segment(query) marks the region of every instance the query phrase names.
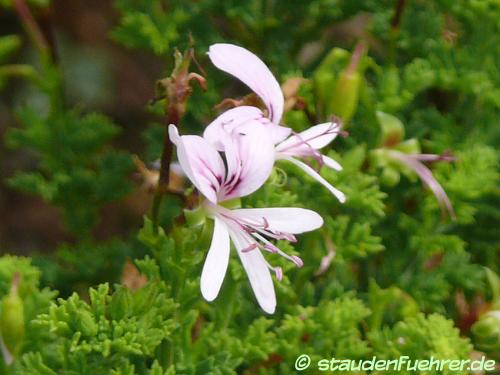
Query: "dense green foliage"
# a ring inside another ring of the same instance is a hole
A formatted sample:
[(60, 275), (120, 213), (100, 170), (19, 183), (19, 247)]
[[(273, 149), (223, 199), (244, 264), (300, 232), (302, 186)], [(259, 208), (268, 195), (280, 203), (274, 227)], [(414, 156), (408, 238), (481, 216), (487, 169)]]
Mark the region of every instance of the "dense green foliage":
[[(119, 129), (112, 120), (90, 108), (72, 108), (65, 103), (61, 70), (42, 47), (37, 66), (10, 62), (12, 52), (19, 47), (21, 36), (0, 37), (0, 89), (14, 76), (24, 77), (44, 96), (43, 109), (30, 102), (12, 110), (19, 124), (5, 136), (8, 147), (29, 149), (38, 160), (33, 170), (19, 171), (3, 183), (37, 196), (62, 210), (67, 230), (76, 240), (70, 244), (62, 244), (52, 256), (34, 255), (33, 260), (7, 255), (0, 257), (0, 323), (9, 313), (12, 283), (19, 276), (17, 294), (22, 310), (15, 325), (0, 328), (4, 342), (14, 358), (9, 366), (0, 355), (0, 374), (170, 374), (295, 373), (294, 362), (299, 354), (308, 353), (314, 362), (322, 358), (393, 359), (405, 354), (414, 359), (467, 359), (475, 350), (500, 359), (500, 269), (498, 164), (500, 92), (500, 7), (495, 0), (406, 2), (398, 19), (397, 1), (380, 0), (246, 1), (115, 1), (120, 17), (110, 38), (129, 48), (158, 56), (168, 76), (173, 66), (174, 47), (187, 48), (192, 42), (200, 65), (206, 70), (207, 93), (195, 88), (179, 127), (184, 133), (199, 132), (218, 114), (212, 107), (227, 96), (240, 97), (248, 92), (211, 67), (204, 55), (211, 42), (233, 42), (253, 51), (267, 63), (280, 82), (297, 76), (306, 78), (294, 96), (304, 103), (287, 111), (284, 122), (299, 132), (336, 114), (344, 118), (349, 135), (336, 140), (327, 152), (342, 164), (341, 173), (323, 169), (321, 175), (345, 193), (348, 201), (342, 206), (320, 185), (310, 181), (289, 164), (278, 164), (268, 182), (254, 194), (241, 200), (244, 207), (294, 206), (312, 208), (326, 219), (323, 228), (301, 237), (294, 247), (282, 244), (287, 253), (300, 254), (305, 264), (300, 270), (276, 258), (286, 273), (281, 282), (275, 282), (279, 306), (273, 316), (259, 310), (245, 273), (234, 253), (218, 300), (207, 304), (199, 292), (199, 274), (210, 242), (211, 222), (191, 220), (177, 196), (167, 196), (161, 207), (160, 229), (146, 216), (142, 229), (126, 238), (101, 243), (91, 236), (103, 206), (123, 198), (135, 187), (128, 179), (133, 167), (131, 155), (111, 144)], [(457, 218), (450, 218), (412, 170), (388, 157), (388, 149), (406, 153), (453, 154), (454, 163), (433, 163), (429, 168), (450, 197)], [(159, 124), (140, 124), (144, 134), (144, 161), (153, 162), (160, 157), (164, 130)], [(367, 48), (352, 76), (346, 70), (358, 40), (364, 40)], [(136, 271), (121, 274), (127, 258), (132, 258), (142, 277)], [(162, 115), (163, 100), (144, 109)], [(135, 287), (126, 282), (127, 276), (138, 283)]]

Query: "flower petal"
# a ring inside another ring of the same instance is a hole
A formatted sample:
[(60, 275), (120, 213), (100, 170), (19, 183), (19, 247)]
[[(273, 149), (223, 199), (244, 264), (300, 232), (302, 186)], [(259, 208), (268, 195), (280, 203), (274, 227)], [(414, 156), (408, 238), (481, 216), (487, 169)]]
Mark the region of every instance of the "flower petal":
[(284, 157), (281, 159), (287, 160), (293, 163), (299, 167), (316, 180), (324, 186), (343, 204), (346, 200), (345, 194), (335, 188), (327, 181), (317, 172), (312, 168), (308, 165), (294, 158), (290, 157)]
[(214, 221), (214, 230), (211, 245), (206, 257), (201, 276), (200, 286), (203, 297), (208, 301), (213, 301), (217, 296), (219, 292), (226, 273), (229, 261), (230, 249), (229, 234), (225, 224), (215, 216)]
[(186, 175), (200, 192), (213, 203), (217, 203), (217, 195), (221, 189), (221, 184), (225, 177), (225, 167), (221, 156), (213, 146), (201, 137), (192, 135), (180, 136), (176, 127), (171, 124), (168, 129), (171, 141), (177, 146), (177, 154), (179, 162)]
[(319, 149), (324, 147), (334, 140), (338, 133), (340, 128), (338, 124), (331, 122), (329, 122), (313, 126), (302, 132), (291, 136), (277, 146), (277, 151), (291, 155), (305, 155), (310, 154), (310, 149)]
[(321, 155), (322, 160), (325, 165), (332, 169), (337, 170), (335, 171), (340, 171), (343, 169), (342, 167), (338, 162), (331, 158), (325, 155)]
[(291, 132), (290, 128), (274, 124), (267, 119), (259, 108), (250, 106), (240, 106), (224, 112), (220, 115), (211, 123), (207, 126), (204, 132), (203, 137), (216, 147), (220, 151), (224, 150), (221, 140), (227, 133), (231, 134), (237, 132), (246, 134), (254, 130), (257, 123), (263, 124), (274, 144), (281, 142), (289, 136)]
[(242, 252), (243, 249), (248, 248), (250, 243), (245, 239), (244, 235), (231, 230), (230, 235), (236, 248), (241, 261), (249, 279), (253, 291), (259, 304), (264, 311), (270, 314), (274, 313), (276, 306), (276, 297), (272, 277), (264, 257), (259, 249), (248, 252)]
[(253, 131), (246, 134), (237, 134), (224, 140), (224, 146), (228, 169), (227, 177), (224, 184), (224, 200), (245, 196), (253, 192), (262, 186), (271, 173), (275, 159), (274, 146), (263, 124), (255, 123), (253, 127)]
[(270, 127), (270, 133), (274, 143), (276, 144), (282, 141), (288, 137), (291, 133), (293, 129), (283, 126), (278, 125), (274, 125)]
[(223, 150), (223, 145), (221, 140), (228, 134), (230, 134), (237, 128), (252, 120), (256, 120), (264, 117), (262, 112), (259, 108), (250, 106), (242, 106), (230, 109), (224, 112), (207, 126), (204, 132), (203, 137), (221, 151)]
[[(273, 144), (277, 144), (281, 142), (289, 136), (292, 131), (292, 129), (288, 127), (274, 124), (265, 119), (265, 121), (262, 121), (268, 134), (268, 137), (272, 140)], [(249, 129), (248, 125), (244, 125), (240, 127), (242, 132), (246, 132), (253, 129)], [(266, 120), (269, 123), (265, 123)]]
[(232, 210), (233, 213), (245, 219), (254, 221), (259, 223), (265, 221), (272, 231), (276, 231), (297, 234), (314, 230), (320, 228), (323, 224), (323, 219), (319, 214), (311, 210), (300, 208), (283, 207), (285, 208), (262, 208), (238, 209)]
[(283, 113), (284, 99), (280, 86), (276, 79), (265, 64), (253, 53), (241, 47), (230, 44), (215, 44), (209, 47), (209, 57), (214, 65), (218, 68), (232, 75), (240, 80), (261, 97), (269, 112), (269, 117), (273, 123), (279, 124)]
[(420, 155), (409, 155), (396, 151), (391, 151), (391, 155), (399, 160), (408, 167), (415, 171), (423, 182), (426, 185), (430, 188), (441, 207), (442, 211), (447, 211), (452, 219), (455, 219), (456, 217), (453, 207), (444, 189), (434, 177), (431, 171), (423, 164), (419, 161)]

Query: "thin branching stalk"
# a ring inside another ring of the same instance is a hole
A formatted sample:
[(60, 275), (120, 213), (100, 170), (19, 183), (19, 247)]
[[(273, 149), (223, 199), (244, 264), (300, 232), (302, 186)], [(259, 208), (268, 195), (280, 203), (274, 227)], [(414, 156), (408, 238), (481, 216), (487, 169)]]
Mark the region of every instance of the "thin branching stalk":
[[(178, 51), (175, 52), (175, 67), (170, 77), (159, 81), (158, 86), (161, 92), (161, 96), (165, 96), (165, 109), (166, 115), (165, 122), (166, 128), (171, 124), (178, 126), (186, 110), (187, 102), (192, 92), (191, 81), (196, 80), (204, 90), (206, 88), (205, 79), (200, 75), (189, 71), (190, 64), (194, 59), (194, 54), (193, 49), (189, 48), (183, 55)], [(159, 179), (152, 206), (152, 219), (154, 227), (158, 228), (159, 215), (162, 201), (165, 194), (170, 193), (170, 166), (172, 159), (173, 145), (166, 131), (164, 139), (160, 164)]]

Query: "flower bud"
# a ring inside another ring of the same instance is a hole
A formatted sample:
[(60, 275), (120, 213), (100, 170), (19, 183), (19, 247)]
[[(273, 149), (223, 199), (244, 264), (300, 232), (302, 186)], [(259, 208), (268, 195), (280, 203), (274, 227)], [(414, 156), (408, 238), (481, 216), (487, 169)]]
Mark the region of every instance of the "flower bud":
[(326, 106), (326, 110), (327, 114), (332, 114), (341, 118), (345, 127), (356, 111), (358, 103), (358, 98), (362, 80), (362, 75), (359, 68), (359, 64), (365, 53), (365, 46), (363, 43), (359, 43), (353, 52), (349, 64), (340, 74), (333, 91), (333, 94)]
[(400, 120), (396, 117), (392, 115), (379, 111), (377, 111), (376, 116), (381, 128), (381, 132), (380, 147), (393, 147), (398, 144), (404, 139), (405, 131), (404, 126)]
[(5, 346), (12, 356), (15, 357), (19, 352), (24, 339), (25, 332), (24, 313), (24, 305), (22, 300), (18, 293), (18, 289), (20, 281), (20, 274), (16, 273), (13, 278), (11, 289), (8, 295), (3, 298), (1, 303), (0, 326), (0, 331)]
[(327, 113), (334, 114), (342, 119), (344, 127), (345, 128), (347, 124), (354, 114), (357, 108), (359, 92), (361, 80), (361, 75), (356, 71), (351, 72), (345, 71), (340, 74), (331, 99), (326, 108)]
[(335, 87), (338, 73), (342, 68), (348, 64), (350, 53), (346, 50), (338, 48), (333, 48), (323, 60), (314, 73), (313, 78), (314, 89), (319, 113), (322, 117), (326, 117), (331, 114), (328, 110), (328, 103), (331, 103), (333, 94), (333, 88)]

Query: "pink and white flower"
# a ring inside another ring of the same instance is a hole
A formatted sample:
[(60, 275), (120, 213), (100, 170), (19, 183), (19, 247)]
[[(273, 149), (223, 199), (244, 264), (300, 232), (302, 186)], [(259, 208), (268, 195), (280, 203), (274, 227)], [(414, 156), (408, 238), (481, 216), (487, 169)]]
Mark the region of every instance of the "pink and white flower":
[(341, 166), (334, 160), (322, 154), (318, 150), (328, 145), (340, 131), (340, 125), (333, 122), (316, 125), (300, 133), (291, 134), (291, 129), (280, 125), (284, 106), (284, 98), (279, 84), (268, 68), (256, 55), (241, 47), (230, 44), (213, 44), (209, 50), (209, 57), (216, 67), (232, 75), (242, 81), (261, 98), (267, 109), (267, 114), (257, 107), (247, 106), (236, 107), (225, 112), (208, 125), (204, 133), (204, 138), (211, 142), (219, 151), (224, 149), (221, 141), (229, 134), (237, 133), (248, 134), (254, 131), (260, 123), (268, 133), (267, 137), (276, 145), (275, 159), (289, 160), (326, 187), (343, 203), (345, 199), (345, 195), (329, 183), (314, 169), (298, 159), (311, 157), (316, 159), (321, 166), (325, 165), (336, 170), (342, 170)]
[(244, 196), (256, 191), (270, 175), (274, 162), (274, 146), (263, 124), (255, 124), (255, 129), (247, 134), (236, 133), (230, 134), (224, 133), (219, 140), (223, 146), (226, 164), (217, 149), (204, 138), (192, 135), (180, 136), (175, 126), (170, 124), (169, 131), (170, 140), (176, 145), (179, 162), (186, 175), (197, 189), (206, 197), (202, 207), (214, 221), (214, 230), (211, 244), (203, 268), (201, 278), (201, 291), (206, 300), (211, 301), (215, 299), (219, 292), (228, 266), (231, 240), (246, 272), (259, 305), (268, 313), (274, 313), (276, 305), (276, 298), (270, 270), (274, 272), (279, 281), (282, 277), (282, 269), (270, 265), (263, 256), (263, 252), (277, 253), (299, 266), (304, 264), (299, 257), (286, 254), (269, 240), (280, 240), (297, 241), (293, 235), (318, 229), (323, 223), (322, 217), (312, 210), (297, 208), (228, 209), (219, 203)]

